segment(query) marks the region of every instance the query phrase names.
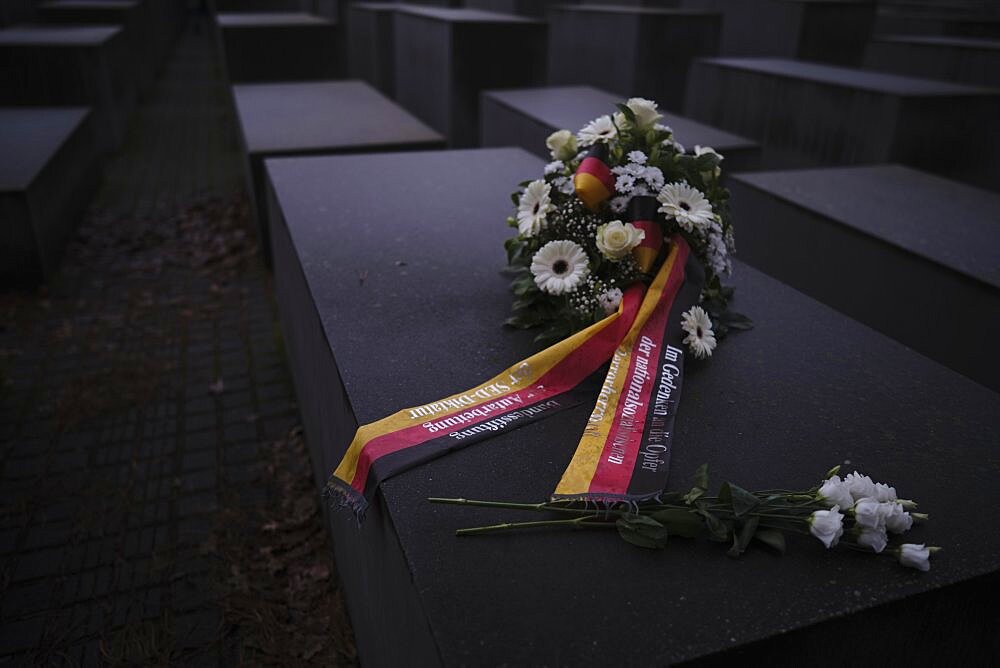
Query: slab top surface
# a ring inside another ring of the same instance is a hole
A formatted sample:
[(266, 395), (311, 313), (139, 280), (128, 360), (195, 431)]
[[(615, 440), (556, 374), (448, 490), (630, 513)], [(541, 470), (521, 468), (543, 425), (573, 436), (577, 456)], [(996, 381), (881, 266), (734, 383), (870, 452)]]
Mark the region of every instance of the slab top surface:
[(838, 222), (1000, 289), (1000, 194), (982, 190), (899, 165), (826, 168), (739, 174), (735, 178), (789, 202), (833, 219)]
[(444, 142), (444, 138), (363, 81), (327, 81), (315, 82), (236, 85), (233, 89), (236, 109), (249, 153), (276, 153), (338, 148), (342, 149)]
[(335, 22), (330, 19), (303, 12), (235, 12), (231, 13), (220, 13), (215, 16), (219, 26), (228, 28), (251, 27), (302, 26), (335, 25)]
[(100, 46), (107, 42), (121, 31), (120, 26), (102, 25), (21, 25), (12, 27), (0, 29), (0, 46)]
[[(434, 496), (537, 502), (548, 498), (570, 458), (593, 406), (583, 405), (495, 438), (459, 450), (390, 479), (381, 488), (418, 596), (444, 664), (667, 665), (992, 572), (1000, 566), (1000, 532), (983, 531), (983, 519), (968, 509), (995, 502), (1000, 396), (737, 262), (734, 307), (757, 321), (756, 329), (729, 337), (706, 364), (689, 364), (679, 411), (669, 488), (688, 489), (694, 469), (708, 461), (716, 484), (729, 479), (747, 488), (809, 488), (838, 462), (891, 482), (936, 519), (907, 535), (908, 540), (946, 546), (928, 574), (902, 568), (890, 558), (825, 548), (813, 538), (792, 536), (786, 557), (755, 549), (735, 561), (716, 543), (676, 540), (663, 552), (640, 550), (604, 532), (541, 532), (456, 539), (457, 528), (528, 519), (510, 511), (430, 505), (424, 499)], [(502, 241), (509, 236), (510, 193), (520, 181), (540, 175), (543, 162), (518, 148), (395, 154), (282, 158), (268, 161), (268, 171), (300, 265), (275, 268), (303, 274), (355, 415), (363, 423), (470, 388), (536, 350), (531, 334), (501, 327), (511, 305)], [(336, 461), (351, 438), (345, 433), (339, 443), (322, 443)]]
[[(595, 118), (613, 112), (616, 104), (624, 102), (624, 98), (599, 89), (587, 86), (560, 86), (552, 87), (498, 90), (485, 92), (494, 100), (555, 130), (568, 129), (575, 132)], [(696, 145), (711, 146), (723, 153), (727, 150), (750, 149), (759, 146), (756, 142), (666, 111), (660, 122), (672, 128), (676, 140), (690, 148)]]
[(400, 13), (423, 17), (446, 22), (457, 23), (500, 23), (529, 24), (542, 25), (545, 21), (510, 14), (470, 8), (453, 8), (409, 5), (401, 5), (395, 10)]
[(399, 4), (394, 2), (355, 2), (350, 5), (351, 9), (371, 11), (381, 12), (382, 11), (394, 11), (399, 8)]
[(131, 10), (139, 7), (141, 3), (137, 0), (52, 0), (38, 4), (39, 9), (54, 9), (65, 10), (69, 9), (92, 10)]
[(997, 90), (983, 87), (951, 83), (821, 64), (817, 63), (776, 58), (734, 57), (730, 58), (703, 58), (696, 61), (710, 63), (720, 66), (771, 75), (901, 96), (929, 96), (1000, 95)]
[(7, 192), (25, 190), (89, 113), (87, 108), (25, 108), (0, 108), (0, 164), (0, 191)]
[(615, 14), (643, 16), (719, 16), (719, 11), (709, 11), (693, 8), (651, 7), (647, 6), (632, 6), (620, 4), (588, 4), (584, 5), (560, 5), (553, 8), (558, 11), (569, 12)]
[(874, 37), (875, 41), (935, 47), (1000, 51), (1000, 40), (987, 38), (971, 37), (924, 35), (882, 35)]

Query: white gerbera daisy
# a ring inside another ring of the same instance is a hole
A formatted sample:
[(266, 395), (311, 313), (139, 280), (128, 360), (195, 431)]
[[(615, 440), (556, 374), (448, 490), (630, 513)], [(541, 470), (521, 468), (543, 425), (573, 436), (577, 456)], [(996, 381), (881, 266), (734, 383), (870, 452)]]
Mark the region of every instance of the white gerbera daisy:
[(676, 220), (682, 229), (688, 232), (699, 231), (704, 231), (714, 219), (714, 215), (711, 204), (700, 191), (683, 182), (677, 182), (665, 185), (656, 198), (661, 204), (659, 211), (665, 214), (668, 218)]
[(709, 357), (716, 346), (716, 340), (708, 314), (699, 306), (694, 306), (682, 315), (681, 327), (688, 335), (683, 341), (690, 349), (696, 358), (700, 359)]
[(617, 136), (617, 130), (610, 116), (604, 115), (586, 124), (578, 133), (578, 141), (581, 146), (588, 146), (598, 143), (609, 141)]
[(546, 217), (549, 212), (554, 209), (550, 197), (551, 187), (543, 180), (534, 180), (526, 187), (519, 200), (517, 218), (518, 228), (521, 235), (527, 237), (533, 236), (543, 229), (546, 223)]
[(586, 278), (589, 272), (588, 258), (585, 252), (578, 244), (568, 240), (556, 240), (543, 245), (532, 259), (531, 269), (536, 285), (543, 291), (551, 294), (558, 295), (574, 290), (578, 284)]

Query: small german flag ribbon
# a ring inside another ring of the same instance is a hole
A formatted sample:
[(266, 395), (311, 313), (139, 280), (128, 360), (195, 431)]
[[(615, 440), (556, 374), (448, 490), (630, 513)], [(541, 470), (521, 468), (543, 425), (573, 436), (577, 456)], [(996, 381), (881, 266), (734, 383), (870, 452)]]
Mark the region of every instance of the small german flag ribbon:
[(552, 496), (606, 502), (621, 500), (636, 501), (657, 496), (666, 486), (673, 422), (680, 394), (683, 359), (681, 313), (698, 301), (704, 276), (700, 265), (693, 257), (686, 242), (678, 235), (671, 238), (670, 251), (649, 288), (638, 282), (627, 289), (616, 312), (568, 338), (512, 366), (475, 387), (428, 404), (405, 409), (380, 420), (360, 427), (326, 487), (331, 495), (362, 518), (380, 483), (392, 476), (461, 447), (516, 429), (588, 400), (583, 382), (610, 361), (610, 366), (574, 456)]
[(644, 238), (633, 251), (633, 256), (642, 272), (647, 274), (651, 272), (660, 254), (664, 240), (661, 226), (655, 221), (657, 210), (657, 199), (652, 196), (636, 196), (630, 200), (627, 209), (627, 222), (631, 222), (633, 226), (645, 232)]
[(608, 146), (602, 142), (591, 147), (579, 166), (574, 176), (574, 186), (577, 195), (589, 209), (596, 211), (600, 204), (611, 196), (615, 191), (615, 178), (608, 165), (609, 155)]

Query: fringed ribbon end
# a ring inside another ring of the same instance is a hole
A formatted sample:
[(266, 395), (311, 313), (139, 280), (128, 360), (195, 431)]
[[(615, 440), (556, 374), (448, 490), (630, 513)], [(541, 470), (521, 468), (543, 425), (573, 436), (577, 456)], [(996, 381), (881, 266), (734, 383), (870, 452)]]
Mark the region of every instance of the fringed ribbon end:
[(326, 483), (323, 494), (332, 507), (339, 509), (350, 509), (354, 514), (359, 526), (363, 522), (369, 503), (365, 496), (338, 478), (332, 476)]

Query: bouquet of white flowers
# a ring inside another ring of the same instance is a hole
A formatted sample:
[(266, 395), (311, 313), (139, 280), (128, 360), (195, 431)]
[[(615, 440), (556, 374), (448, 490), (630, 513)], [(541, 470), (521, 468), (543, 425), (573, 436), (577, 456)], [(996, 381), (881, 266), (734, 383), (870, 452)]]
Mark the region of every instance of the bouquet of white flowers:
[(682, 235), (706, 271), (701, 303), (685, 316), (686, 343), (697, 358), (708, 357), (728, 330), (752, 327), (748, 318), (727, 310), (733, 291), (722, 284), (722, 277), (730, 273), (734, 236), (728, 208), (728, 191), (720, 184), (722, 156), (709, 147), (695, 146), (692, 154), (676, 141), (670, 128), (661, 124), (656, 102), (635, 97), (618, 106), (618, 112), (592, 120), (575, 135), (566, 129), (553, 133), (546, 142), (553, 159), (545, 168), (542, 178), (523, 182), (511, 197), (518, 210), (507, 221), (519, 233), (505, 242), (508, 263), (516, 275), (511, 287), (516, 299), (508, 325), (520, 328), (543, 328), (537, 339), (546, 343), (559, 340), (607, 316), (617, 308), (625, 288), (639, 281), (649, 283), (669, 244), (663, 242), (676, 234)]

